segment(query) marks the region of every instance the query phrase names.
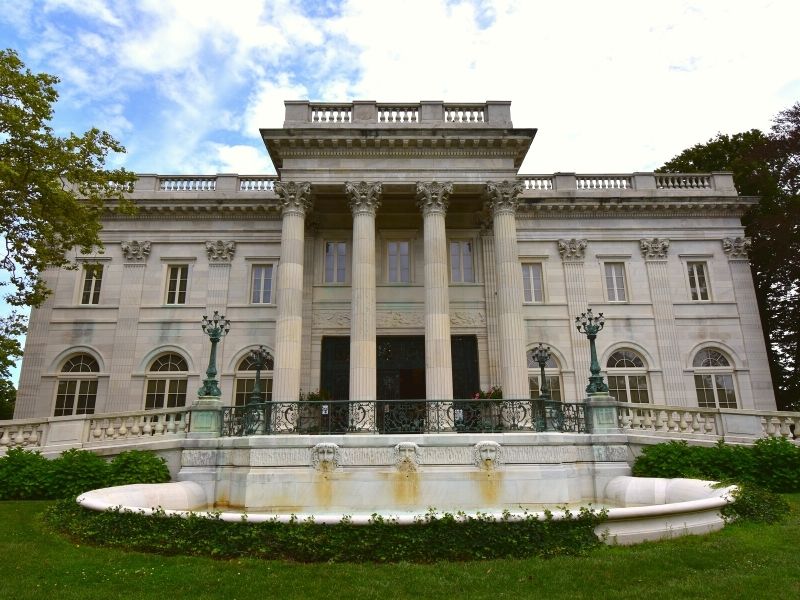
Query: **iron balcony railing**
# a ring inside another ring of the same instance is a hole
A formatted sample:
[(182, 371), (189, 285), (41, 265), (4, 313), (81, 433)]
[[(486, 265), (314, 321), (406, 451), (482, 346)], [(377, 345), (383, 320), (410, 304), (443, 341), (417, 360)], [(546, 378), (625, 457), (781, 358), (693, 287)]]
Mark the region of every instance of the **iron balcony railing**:
[(588, 407), (584, 404), (576, 404), (539, 400), (482, 400), (392, 400), (371, 402), (338, 400), (326, 401), (267, 402), (224, 408), (221, 435), (231, 437), (295, 433), (328, 435), (354, 433), (438, 433), (447, 432), (470, 433), (488, 433), (516, 431), (548, 431), (582, 433), (588, 432)]

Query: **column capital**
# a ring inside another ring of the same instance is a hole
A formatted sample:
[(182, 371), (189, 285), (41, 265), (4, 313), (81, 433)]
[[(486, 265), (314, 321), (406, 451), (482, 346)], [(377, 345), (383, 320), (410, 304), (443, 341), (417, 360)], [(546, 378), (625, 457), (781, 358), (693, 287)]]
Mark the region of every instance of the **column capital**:
[(493, 217), (499, 214), (510, 214), (514, 215), (519, 202), (519, 196), (522, 192), (524, 188), (523, 183), (518, 181), (506, 181), (501, 182), (487, 181), (485, 195), (492, 210)]
[(210, 262), (215, 263), (230, 263), (235, 253), (236, 241), (228, 241), (219, 240), (215, 241), (206, 241), (205, 244), (207, 255)]
[(583, 262), (585, 255), (585, 251), (588, 245), (587, 239), (577, 239), (573, 238), (569, 240), (558, 240), (558, 250), (564, 262)]
[(446, 213), (449, 203), (449, 197), (452, 193), (453, 189), (453, 184), (449, 182), (442, 183), (434, 181), (432, 182), (416, 182), (416, 196), (417, 204), (424, 215), (435, 213)]
[(141, 262), (145, 262), (150, 254), (151, 248), (151, 241), (141, 241), (133, 240), (128, 242), (121, 242), (121, 249), (126, 260)]
[(369, 214), (374, 216), (381, 203), (382, 187), (382, 182), (371, 182), (362, 181), (358, 183), (346, 182), (344, 184), (345, 192), (349, 200), (349, 205), (354, 216), (358, 214)]
[(670, 244), (670, 240), (666, 238), (649, 238), (640, 240), (640, 247), (643, 257), (646, 261), (657, 260), (666, 260)]
[(311, 186), (310, 182), (280, 181), (276, 181), (274, 185), (274, 191), (278, 195), (283, 215), (292, 214), (296, 214), (304, 217), (306, 213), (311, 209)]
[(752, 244), (751, 238), (747, 237), (738, 237), (736, 238), (725, 238), (722, 240), (723, 252), (727, 255), (729, 260), (748, 260), (749, 254)]

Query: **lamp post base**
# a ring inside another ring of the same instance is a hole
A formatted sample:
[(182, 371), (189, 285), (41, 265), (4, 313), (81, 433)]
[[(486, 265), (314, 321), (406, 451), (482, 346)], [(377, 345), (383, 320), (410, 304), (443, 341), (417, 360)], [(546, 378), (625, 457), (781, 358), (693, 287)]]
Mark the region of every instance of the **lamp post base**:
[(198, 396), (198, 398), (193, 404), (190, 409), (191, 416), (189, 437), (217, 437), (220, 435), (222, 426), (222, 402), (218, 396)]
[(620, 432), (616, 399), (606, 393), (602, 392), (600, 393), (590, 394), (586, 400), (587, 407), (589, 412), (589, 428), (591, 433), (618, 433)]

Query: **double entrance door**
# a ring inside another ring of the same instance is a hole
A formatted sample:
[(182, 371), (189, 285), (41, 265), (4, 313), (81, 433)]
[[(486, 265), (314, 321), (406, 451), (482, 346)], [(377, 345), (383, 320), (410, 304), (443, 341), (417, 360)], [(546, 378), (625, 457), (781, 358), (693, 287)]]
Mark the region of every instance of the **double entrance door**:
[[(424, 430), (427, 409), (424, 400), (426, 396), (425, 375), (425, 349), (424, 336), (377, 336), (376, 367), (377, 396), (376, 417), (378, 430), (382, 432), (420, 432)], [(337, 337), (324, 337), (322, 341), (320, 391), (332, 400), (349, 399), (349, 337)], [(451, 336), (451, 342), (453, 387), (455, 399), (470, 399), (479, 388), (477, 340), (475, 336)]]

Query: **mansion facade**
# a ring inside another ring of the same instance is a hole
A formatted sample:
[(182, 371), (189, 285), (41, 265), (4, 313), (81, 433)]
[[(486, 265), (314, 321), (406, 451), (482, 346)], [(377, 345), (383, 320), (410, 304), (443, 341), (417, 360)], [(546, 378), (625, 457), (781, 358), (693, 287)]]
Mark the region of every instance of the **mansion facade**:
[(738, 196), (731, 174), (518, 174), (537, 130), (512, 127), (509, 102), (388, 104), (366, 101), (331, 105), (289, 100), (283, 128), (260, 130), (278, 176), (169, 176), (140, 174), (129, 196), (139, 207), (135, 216), (108, 211), (102, 224), (103, 253), (76, 256), (78, 270), (52, 269), (45, 274), (54, 295), (32, 312), (22, 368), (15, 418), (28, 418), (159, 409), (192, 405), (208, 366), (209, 340), (201, 329), (201, 317), (217, 311), (231, 321), (230, 331), (219, 344), (216, 363), (224, 405), (245, 404), (253, 390), (256, 368), (249, 352), (263, 345), (270, 353), (261, 390), (265, 400), (292, 401), (313, 392), (335, 400), (463, 399), (499, 385), (506, 399), (538, 396), (541, 372), (530, 351), (541, 343), (552, 349), (545, 371), (553, 400), (582, 402), (589, 373), (589, 344), (574, 322), (588, 308), (605, 315), (605, 327), (597, 336), (597, 354), (612, 396), (620, 401), (675, 406), (775, 410), (775, 401), (740, 217), (757, 199)]

